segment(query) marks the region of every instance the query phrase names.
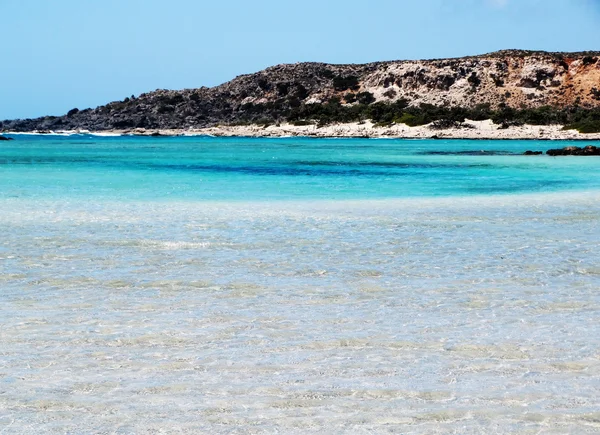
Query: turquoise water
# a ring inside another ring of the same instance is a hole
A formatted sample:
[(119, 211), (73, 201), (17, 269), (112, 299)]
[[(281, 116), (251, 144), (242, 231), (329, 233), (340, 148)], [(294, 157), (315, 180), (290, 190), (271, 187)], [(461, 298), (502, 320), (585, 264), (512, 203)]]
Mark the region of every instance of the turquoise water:
[(3, 143), (0, 147), (0, 194), (4, 197), (91, 197), (109, 199), (273, 200), (286, 199), (353, 199), (452, 196), (600, 189), (597, 158), (580, 159), (519, 155), (529, 149), (538, 150), (566, 146), (568, 142), (508, 141), (461, 141), (326, 139), (176, 138), (102, 138), (90, 136), (18, 136), (16, 141)]
[(565, 142), (513, 142), (273, 139), (34, 137), (18, 136), (16, 142), (0, 142), (0, 434), (49, 433), (334, 434), (525, 434), (598, 433), (600, 429), (600, 194), (597, 158), (523, 157), (523, 150), (566, 146)]

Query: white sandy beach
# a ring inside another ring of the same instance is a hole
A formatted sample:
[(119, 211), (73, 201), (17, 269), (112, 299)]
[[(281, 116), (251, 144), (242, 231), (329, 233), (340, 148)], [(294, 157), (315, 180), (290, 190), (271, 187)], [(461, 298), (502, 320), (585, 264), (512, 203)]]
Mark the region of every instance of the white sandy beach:
[[(600, 140), (600, 134), (582, 134), (575, 130), (564, 130), (562, 125), (544, 126), (527, 125), (503, 129), (489, 120), (484, 121), (469, 121), (465, 123), (470, 128), (433, 129), (430, 125), (413, 127), (402, 124), (395, 124), (385, 127), (375, 126), (372, 122), (340, 124), (334, 124), (322, 127), (314, 125), (302, 126), (296, 126), (289, 124), (282, 124), (278, 126), (222, 126), (184, 132), (184, 134), (200, 134), (220, 136), (280, 137), (285, 136), (336, 137), (402, 138), (413, 139), (441, 138), (454, 139), (514, 139), (569, 140)], [(170, 134), (166, 130), (164, 134)]]
[(473, 121), (467, 120), (464, 124), (465, 128), (434, 129), (429, 125), (413, 127), (402, 124), (394, 124), (384, 127), (375, 125), (370, 121), (341, 124), (333, 124), (325, 126), (309, 125), (299, 126), (286, 123), (268, 126), (256, 125), (223, 125), (212, 127), (196, 129), (149, 129), (115, 130), (97, 132), (81, 131), (56, 131), (49, 134), (63, 134), (86, 133), (104, 136), (135, 135), (196, 136), (239, 137), (296, 137), (300, 136), (325, 138), (336, 137), (428, 139), (432, 138), (445, 139), (517, 140), (600, 140), (600, 134), (582, 134), (575, 130), (564, 130), (562, 125), (539, 126), (535, 125), (512, 126), (508, 128), (502, 128), (490, 120), (480, 121)]

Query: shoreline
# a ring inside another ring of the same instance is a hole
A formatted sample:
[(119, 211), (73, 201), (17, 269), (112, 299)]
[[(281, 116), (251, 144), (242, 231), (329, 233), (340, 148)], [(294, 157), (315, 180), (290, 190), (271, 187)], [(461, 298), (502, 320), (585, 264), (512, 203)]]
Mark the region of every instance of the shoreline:
[(257, 125), (229, 125), (201, 128), (179, 129), (145, 129), (111, 130), (93, 132), (88, 130), (13, 132), (7, 131), (2, 135), (14, 135), (27, 134), (67, 136), (78, 134), (88, 134), (101, 137), (138, 136), (202, 136), (225, 137), (281, 138), (292, 137), (325, 138), (432, 139), (481, 140), (533, 140), (556, 141), (564, 140), (577, 141), (600, 141), (600, 133), (584, 134), (574, 130), (563, 130), (563, 125), (552, 125), (540, 126), (534, 125), (512, 126), (504, 129), (495, 124), (491, 120), (479, 121), (466, 120), (462, 127), (454, 127), (442, 129), (433, 128), (429, 125), (411, 127), (404, 124), (393, 124), (389, 126), (376, 126), (370, 121), (341, 124), (331, 124), (326, 126), (281, 124), (265, 126)]

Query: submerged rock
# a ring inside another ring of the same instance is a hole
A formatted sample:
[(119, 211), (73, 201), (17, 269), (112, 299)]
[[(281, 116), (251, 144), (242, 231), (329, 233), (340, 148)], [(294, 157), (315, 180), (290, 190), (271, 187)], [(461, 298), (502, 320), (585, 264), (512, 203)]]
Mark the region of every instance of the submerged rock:
[(576, 156), (600, 156), (600, 147), (589, 145), (583, 148), (574, 146), (570, 146), (560, 149), (552, 149), (547, 151), (546, 154), (552, 156), (567, 156), (571, 155)]
[(0, 135), (0, 141), (7, 141), (14, 140), (13, 138), (9, 137), (7, 137)]
[(541, 155), (544, 153), (541, 151), (534, 151), (528, 150), (523, 154), (526, 155)]

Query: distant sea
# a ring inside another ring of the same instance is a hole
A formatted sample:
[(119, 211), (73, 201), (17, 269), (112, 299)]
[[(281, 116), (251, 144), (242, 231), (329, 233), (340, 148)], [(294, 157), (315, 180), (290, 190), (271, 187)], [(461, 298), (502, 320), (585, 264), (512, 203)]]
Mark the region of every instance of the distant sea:
[(41, 136), (17, 135), (15, 141), (0, 144), (0, 433), (441, 433), (594, 433), (600, 428), (600, 157), (522, 156), (523, 151), (566, 147), (568, 142), (257, 138)]
[(301, 138), (277, 139), (182, 137), (164, 138), (134, 137), (100, 137), (77, 135), (73, 136), (17, 136), (17, 141), (1, 143), (0, 162), (3, 173), (0, 183), (0, 195), (4, 197), (40, 199), (149, 200), (277, 201), (282, 200), (329, 200), (439, 197), (554, 192), (599, 189), (598, 159), (553, 158), (542, 156), (521, 156), (525, 150), (544, 150), (573, 144), (568, 142), (508, 141), (471, 141), (359, 139), (315, 139)]

